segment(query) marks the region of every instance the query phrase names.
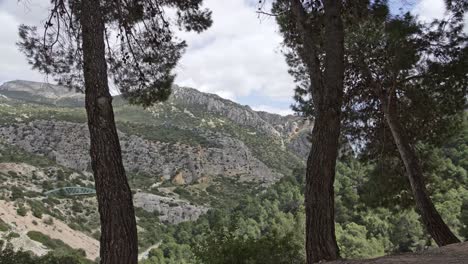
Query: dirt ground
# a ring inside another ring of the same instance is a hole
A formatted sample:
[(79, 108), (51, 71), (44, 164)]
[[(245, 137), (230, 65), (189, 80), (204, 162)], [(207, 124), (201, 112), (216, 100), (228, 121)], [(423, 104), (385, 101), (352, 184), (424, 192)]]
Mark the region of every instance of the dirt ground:
[[(20, 237), (13, 240), (12, 243), (17, 247), (32, 251), (38, 255), (44, 255), (47, 251), (43, 246), (36, 242), (29, 239), (25, 234), (29, 231), (38, 231), (49, 236), (54, 239), (59, 239), (63, 241), (71, 247), (77, 249), (84, 249), (86, 253), (87, 258), (94, 260), (99, 254), (99, 242), (96, 240), (78, 231), (73, 230), (61, 221), (47, 215), (44, 215), (42, 220), (34, 217), (30, 212), (24, 217), (18, 215), (16, 209), (12, 203), (3, 201), (0, 201), (0, 219), (9, 224), (15, 232), (19, 233)], [(47, 225), (42, 221), (47, 218), (53, 218), (53, 224)], [(37, 224), (32, 224), (34, 220)]]
[(439, 248), (431, 249), (423, 252), (394, 255), (382, 257), (366, 260), (345, 260), (329, 262), (326, 262), (326, 264), (361, 264), (359, 263), (368, 264), (468, 264), (468, 242), (464, 242), (443, 247)]

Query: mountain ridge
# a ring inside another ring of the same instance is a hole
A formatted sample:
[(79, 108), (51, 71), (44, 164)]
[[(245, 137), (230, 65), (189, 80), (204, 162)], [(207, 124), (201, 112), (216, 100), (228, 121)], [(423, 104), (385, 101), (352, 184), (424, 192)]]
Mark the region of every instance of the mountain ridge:
[[(187, 107), (182, 110), (188, 115), (192, 115), (196, 111), (206, 111), (229, 119), (236, 124), (243, 126), (250, 127), (269, 136), (278, 141), (287, 141), (286, 144), (290, 142), (289, 146), (293, 152), (301, 158), (305, 158), (308, 152), (308, 143), (304, 134), (310, 132), (313, 125), (311, 121), (293, 115), (283, 116), (276, 114), (263, 111), (255, 111), (250, 106), (242, 105), (214, 94), (201, 92), (193, 88), (185, 87), (174, 85), (172, 94), (167, 102), (169, 104), (179, 104)], [(65, 107), (73, 107), (84, 106), (84, 94), (74, 92), (65, 87), (46, 83), (18, 80), (4, 82), (0, 87), (0, 94), (9, 98), (15, 99), (32, 103), (39, 103)], [(121, 96), (116, 96), (114, 105), (118, 106), (123, 103)], [(150, 111), (163, 103), (159, 103), (154, 106), (148, 108)], [(303, 133), (298, 138), (297, 135)]]
[[(312, 123), (297, 116), (283, 116), (254, 110), (213, 94), (206, 94), (192, 88), (174, 86), (173, 93), (166, 102), (161, 102), (145, 109), (128, 103), (120, 96), (114, 97), (113, 107), (122, 150), (122, 155), (129, 183), (134, 193), (134, 202), (141, 230), (155, 228), (148, 224), (154, 220), (166, 225), (196, 220), (210, 209), (221, 208), (231, 205), (249, 193), (259, 193), (284, 177), (293, 176), (295, 171), (305, 167), (305, 154), (310, 146), (306, 138), (312, 127)], [(0, 178), (4, 183), (0, 188), (0, 199), (13, 202), (17, 210), (30, 211), (37, 215), (38, 210), (69, 225), (73, 229), (89, 237), (97, 238), (98, 226), (97, 202), (94, 196), (79, 199), (64, 197), (57, 199), (43, 196), (46, 191), (71, 186), (94, 188), (89, 153), (89, 140), (83, 94), (78, 94), (64, 87), (30, 81), (11, 81), (0, 85)], [(17, 245), (31, 245), (31, 249), (43, 254), (44, 250), (37, 251), (37, 244), (27, 236), (27, 230), (10, 227), (5, 234), (0, 229), (0, 237), (7, 237), (13, 232), (21, 232)], [(142, 242), (142, 249), (153, 246), (153, 242)], [(46, 230), (44, 235), (54, 238), (55, 234)], [(149, 236), (142, 231), (143, 238)]]

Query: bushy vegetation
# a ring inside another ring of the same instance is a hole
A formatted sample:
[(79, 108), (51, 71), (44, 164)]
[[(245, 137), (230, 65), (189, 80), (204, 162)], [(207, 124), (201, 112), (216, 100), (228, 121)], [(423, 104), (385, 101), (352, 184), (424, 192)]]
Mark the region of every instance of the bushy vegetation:
[(26, 215), (28, 211), (26, 207), (21, 203), (22, 204), (19, 204), (17, 209), (16, 211), (19, 216), (26, 216)]
[[(283, 178), (277, 183), (263, 192), (246, 194), (235, 203), (224, 206), (219, 205), (195, 222), (187, 222), (172, 226), (158, 225), (156, 238), (146, 245), (161, 243), (159, 247), (150, 251), (150, 257), (142, 264), (168, 263), (304, 263), (305, 259), (304, 245), (305, 217), (303, 202), (304, 172), (298, 168), (292, 176)], [(419, 215), (415, 211), (411, 195), (404, 195), (410, 191), (406, 178), (397, 173), (392, 174), (386, 167), (383, 171), (381, 165), (362, 161), (352, 157), (345, 157), (337, 164), (337, 178), (335, 187), (336, 203), (336, 233), (342, 256), (346, 258), (366, 258), (401, 252), (410, 252), (422, 250), (435, 245), (421, 223)], [(459, 237), (467, 240), (468, 212), (468, 179), (467, 175), (468, 163), (468, 129), (464, 129), (442, 148), (420, 145), (417, 150), (424, 161), (424, 168), (432, 198), (446, 221)]]
[(154, 125), (124, 122), (118, 122), (117, 125), (118, 129), (128, 134), (141, 136), (146, 139), (168, 143), (174, 143), (185, 144), (193, 146), (216, 147), (217, 145), (211, 142), (203, 136), (198, 132), (190, 129), (183, 129), (179, 127), (165, 124), (161, 125)]
[(5, 223), (1, 218), (0, 220), (0, 232), (5, 232), (9, 230), (10, 228), (7, 223)]
[(34, 155), (13, 146), (5, 144), (0, 140), (0, 163), (5, 162), (12, 162), (17, 163), (26, 162), (29, 164), (39, 167), (43, 167), (50, 166), (53, 162), (46, 158), (42, 156), (38, 155)]
[(53, 239), (46, 235), (38, 231), (29, 231), (27, 234), (28, 237), (33, 240), (39, 242), (48, 248), (52, 250), (53, 250), (54, 254), (55, 254), (63, 256), (75, 256), (83, 258), (86, 256), (85, 252), (81, 249), (77, 250), (72, 248), (65, 243), (61, 240), (57, 239)]
[(44, 256), (40, 257), (34, 256), (31, 252), (18, 251), (14, 251), (11, 245), (4, 246), (3, 243), (0, 243), (0, 264), (56, 264), (89, 264), (94, 263), (80, 256), (71, 254), (72, 255), (61, 255), (54, 252), (49, 253)]

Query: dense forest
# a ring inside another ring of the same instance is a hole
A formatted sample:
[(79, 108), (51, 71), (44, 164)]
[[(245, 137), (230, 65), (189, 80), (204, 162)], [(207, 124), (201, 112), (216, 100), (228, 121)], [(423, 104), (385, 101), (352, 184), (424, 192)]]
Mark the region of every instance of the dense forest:
[[(304, 221), (305, 215), (303, 202), (304, 172), (299, 168), (294, 176), (284, 178), (274, 185), (260, 193), (247, 196), (234, 207), (210, 211), (196, 222), (188, 222), (173, 226), (154, 226), (153, 231), (139, 239), (153, 239), (153, 243), (163, 241), (160, 248), (150, 251), (150, 258), (142, 263), (194, 263), (194, 258), (204, 263), (305, 263), (304, 240)], [(337, 166), (337, 177), (335, 186), (336, 198), (336, 226), (337, 238), (343, 258), (367, 258), (402, 252), (413, 252), (436, 246), (425, 230), (415, 210), (408, 181), (397, 160), (385, 163), (364, 161), (354, 155), (343, 155)], [(446, 222), (459, 237), (468, 238), (468, 124), (465, 119), (464, 127), (441, 148), (436, 148), (422, 144), (417, 145), (418, 154), (422, 161), (432, 199)]]

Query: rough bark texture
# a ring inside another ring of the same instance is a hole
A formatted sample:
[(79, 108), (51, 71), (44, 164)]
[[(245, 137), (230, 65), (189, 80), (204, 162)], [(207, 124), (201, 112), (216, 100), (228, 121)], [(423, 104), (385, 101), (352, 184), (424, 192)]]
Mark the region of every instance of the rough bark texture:
[(307, 17), (300, 0), (291, 0), (292, 10), (297, 20), (297, 28), (301, 35), (304, 44), (300, 53), (308, 68), (311, 80), (311, 91), (316, 109), (314, 127), (312, 134), (312, 147), (307, 162), (306, 188), (305, 193), (306, 215), (306, 247), (307, 263), (313, 263), (323, 260), (334, 260), (340, 257), (335, 235), (334, 208), (334, 185), (336, 160), (338, 155), (340, 128), (340, 117), (343, 93), (344, 63), (344, 35), (341, 14), (341, 1), (335, 0), (324, 0), (325, 16), (325, 33), (324, 48), (326, 53), (324, 74), (322, 74), (318, 57), (317, 44), (314, 38), (319, 34), (311, 35), (319, 26), (311, 24)]
[(418, 159), (414, 150), (408, 140), (405, 131), (398, 118), (397, 107), (397, 100), (394, 90), (389, 97), (383, 96), (382, 99), (385, 117), (386, 121), (389, 126), (398, 149), (402, 160), (403, 160), (410, 183), (416, 203), (416, 207), (427, 230), (431, 236), (439, 246), (441, 246), (461, 242), (451, 231), (441, 217), (431, 200), (427, 192), (422, 171)]
[(107, 72), (107, 66), (105, 58), (104, 25), (100, 11), (100, 5), (98, 0), (82, 0), (81, 19), (83, 44), (85, 91), (85, 101), (91, 142), (90, 147), (91, 163), (94, 174), (101, 224), (100, 255), (102, 264), (128, 264), (137, 263), (137, 256), (138, 252), (136, 223), (132, 199), (132, 194), (128, 184), (121, 156), (121, 149), (115, 124), (112, 103), (112, 98), (109, 92)]

